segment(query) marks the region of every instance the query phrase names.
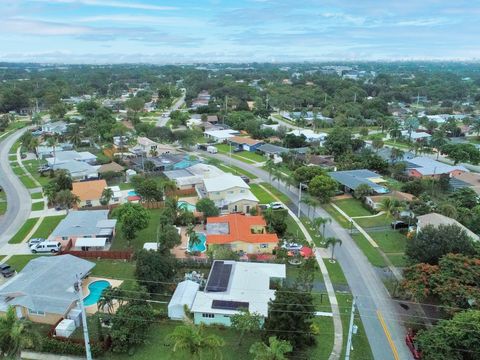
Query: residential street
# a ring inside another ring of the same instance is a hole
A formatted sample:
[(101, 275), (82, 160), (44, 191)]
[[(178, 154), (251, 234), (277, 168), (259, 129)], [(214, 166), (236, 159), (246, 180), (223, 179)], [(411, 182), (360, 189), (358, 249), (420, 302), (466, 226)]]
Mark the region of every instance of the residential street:
[[(332, 219), (332, 223), (326, 226), (326, 237), (334, 236), (342, 240), (343, 245), (336, 248), (335, 254), (343, 270), (353, 294), (356, 298), (357, 304), (374, 357), (378, 360), (403, 360), (412, 359), (411, 353), (405, 344), (405, 330), (401, 316), (406, 313), (398, 302), (391, 299), (380, 277), (351, 237), (348, 232)], [(259, 177), (264, 181), (269, 182), (269, 176), (267, 172), (257, 167), (221, 154), (210, 155), (228, 164), (229, 163), (246, 170)], [(288, 196), (293, 201), (289, 208), (296, 213), (297, 210), (298, 193), (293, 191), (282, 183), (271, 181), (273, 185)], [(394, 354), (382, 325), (380, 318), (383, 318), (387, 329), (398, 354)], [(330, 217), (328, 213), (320, 208), (312, 218), (317, 216)], [(306, 214), (306, 205), (302, 203), (302, 211)]]
[(8, 206), (5, 215), (0, 217), (0, 246), (6, 244), (11, 237), (15, 234), (29, 217), (31, 208), (31, 198), (29, 192), (11, 169), (9, 161), (9, 150), (16, 141), (28, 129), (26, 128), (17, 131), (5, 138), (0, 142), (0, 185), (6, 193)]
[[(169, 112), (169, 114), (173, 111), (178, 110), (185, 102), (185, 91), (183, 91), (183, 95), (171, 106), (168, 112)], [(165, 117), (161, 116), (158, 119), (156, 125), (156, 127), (161, 127), (166, 126), (167, 123), (170, 119), (169, 115)]]

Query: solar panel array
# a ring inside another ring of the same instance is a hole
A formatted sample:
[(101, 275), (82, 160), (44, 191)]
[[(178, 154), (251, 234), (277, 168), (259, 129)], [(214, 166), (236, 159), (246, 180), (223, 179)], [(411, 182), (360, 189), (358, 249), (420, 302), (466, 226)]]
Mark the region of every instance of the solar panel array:
[(212, 309), (233, 310), (238, 310), (243, 309), (248, 310), (249, 306), (248, 302), (235, 301), (219, 300), (213, 300), (212, 303)]
[(232, 270), (232, 264), (226, 264), (222, 261), (215, 261), (211, 270), (208, 281), (206, 287), (206, 292), (223, 292), (227, 290), (229, 282), (230, 275)]

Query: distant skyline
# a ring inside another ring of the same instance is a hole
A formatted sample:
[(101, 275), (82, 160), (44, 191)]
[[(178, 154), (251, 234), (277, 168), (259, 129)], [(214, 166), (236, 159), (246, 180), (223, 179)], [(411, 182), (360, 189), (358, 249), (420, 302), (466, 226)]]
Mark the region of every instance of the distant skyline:
[(0, 61), (21, 62), (89, 63), (93, 64), (116, 63), (150, 63), (259, 62), (399, 60), (480, 60), (480, 5), (479, 1), (409, 0), (278, 0), (222, 0), (198, 1), (107, 0), (0, 0), (2, 7), (0, 14)]

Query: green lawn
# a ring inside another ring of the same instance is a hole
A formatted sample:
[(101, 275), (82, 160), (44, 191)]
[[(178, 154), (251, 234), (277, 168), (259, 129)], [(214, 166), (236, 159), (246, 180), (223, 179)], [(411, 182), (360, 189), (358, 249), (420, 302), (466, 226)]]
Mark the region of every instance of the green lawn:
[(15, 175), (19, 176), (23, 176), (25, 173), (23, 169), (16, 163), (16, 164), (11, 167), (13, 172), (14, 172)]
[(65, 218), (65, 215), (59, 215), (61, 216), (57, 216), (45, 217), (42, 222), (38, 228), (32, 236), (32, 238), (48, 238), (48, 237), (60, 222), (61, 220)]
[(121, 191), (122, 190), (128, 190), (133, 189), (133, 187), (131, 183), (128, 183), (122, 182), (118, 184), (118, 185)]
[(43, 202), (38, 202), (32, 203), (31, 211), (32, 209), (32, 211), (36, 211), (43, 210), (44, 208), (44, 202), (42, 201)]
[(117, 229), (115, 238), (112, 243), (112, 249), (117, 250), (126, 249), (130, 247), (134, 249), (141, 249), (144, 243), (149, 242), (155, 242), (157, 234), (158, 218), (161, 211), (160, 209), (149, 209), (150, 216), (149, 223), (146, 229), (144, 229), (138, 232), (136, 238), (132, 240), (130, 246), (129, 245), (127, 240), (123, 236), (121, 232), (121, 225), (119, 222), (117, 225)]
[(260, 204), (268, 204), (275, 201), (275, 199), (267, 192), (261, 187), (257, 184), (250, 184), (250, 189), (254, 195), (258, 198)]
[(364, 208), (360, 200), (355, 199), (351, 198), (353, 199), (344, 199), (335, 201), (334, 204), (336, 205), (348, 215), (351, 217), (360, 216), (366, 216), (373, 215), (365, 208)]
[(378, 216), (365, 218), (358, 218), (354, 219), (357, 224), (363, 228), (366, 229), (374, 227), (386, 227), (386, 226), (390, 227), (390, 224), (392, 220), (393, 219), (385, 214), (383, 214)]
[(373, 232), (369, 233), (371, 237), (375, 240), (380, 247), (384, 253), (404, 253), (407, 239), (406, 236), (397, 231), (391, 230), (379, 232)]
[(28, 219), (12, 238), (9, 241), (9, 243), (20, 243), (28, 234), (32, 229), (36, 223), (38, 219), (39, 218), (31, 218), (33, 219)]
[(386, 267), (385, 261), (378, 249), (374, 248), (362, 234), (358, 233), (359, 234), (352, 234), (352, 237), (355, 241), (364, 254), (373, 266), (382, 267)]
[(135, 263), (121, 260), (114, 260), (100, 259), (94, 260), (90, 259), (89, 261), (95, 262), (96, 266), (91, 270), (91, 276), (100, 277), (104, 277), (114, 279), (123, 280), (122, 288), (131, 289), (135, 288), (136, 282), (134, 274), (135, 270)]
[(42, 192), (38, 192), (36, 193), (32, 193), (31, 196), (32, 199), (43, 199), (43, 195)]
[(20, 146), (20, 141), (16, 141), (18, 142), (15, 142), (13, 146), (11, 148), (9, 152), (9, 154), (16, 154), (17, 150)]
[(290, 202), (290, 198), (275, 187), (275, 186), (265, 182), (261, 182), (263, 183), (259, 183), (267, 189), (274, 195), (282, 202), (285, 204), (289, 204)]
[[(22, 270), (28, 263), (28, 262), (37, 257), (42, 255), (14, 255), (8, 260), (7, 259), (7, 263), (11, 266), (18, 272)], [(50, 255), (43, 255), (44, 256), (52, 256)]]
[[(245, 151), (239, 152), (237, 153), (233, 152), (233, 146), (231, 156), (236, 159), (250, 164), (254, 164), (259, 161), (261, 162), (266, 161), (261, 156), (257, 154), (253, 154), (261, 157), (261, 160), (255, 160), (251, 159), (251, 155), (243, 155), (248, 153), (250, 153)], [(227, 144), (218, 144), (216, 146), (219, 152), (219, 153), (230, 156), (230, 146)]]
[(321, 228), (319, 233), (314, 229), (313, 229), (309, 219), (307, 218), (308, 217), (302, 216), (300, 220), (301, 220), (308, 232), (312, 238), (313, 241), (317, 247), (323, 247), (325, 246), (320, 243), (322, 241)]
[(234, 165), (228, 165), (221, 163), (222, 164), (218, 164), (214, 165), (216, 166), (225, 172), (231, 173), (237, 175), (244, 175), (250, 178), (251, 179), (255, 179), (258, 177), (251, 173)]
[(347, 221), (345, 217), (340, 214), (331, 204), (321, 204), (322, 208), (341, 226), (344, 228), (349, 229), (351, 225), (349, 221)]
[(50, 173), (45, 173), (44, 172), (45, 176), (42, 176), (37, 170), (39, 166), (46, 163), (46, 161), (44, 160), (30, 160), (26, 161), (23, 161), (23, 163), (28, 172), (43, 186), (47, 185), (50, 181), (52, 179), (48, 176), (49, 174)]
[(338, 262), (332, 263), (327, 259), (324, 259), (324, 262), (327, 268), (331, 281), (333, 284), (346, 285), (348, 284), (343, 272)]
[(7, 204), (6, 195), (4, 191), (0, 191), (0, 215), (2, 215), (6, 212), (7, 206)]
[(31, 189), (39, 187), (38, 186), (29, 176), (25, 175), (19, 177), (21, 181), (27, 189)]
[(387, 253), (386, 255), (387, 257), (392, 263), (395, 267), (406, 267), (407, 265), (407, 259), (406, 259), (404, 254), (389, 254)]

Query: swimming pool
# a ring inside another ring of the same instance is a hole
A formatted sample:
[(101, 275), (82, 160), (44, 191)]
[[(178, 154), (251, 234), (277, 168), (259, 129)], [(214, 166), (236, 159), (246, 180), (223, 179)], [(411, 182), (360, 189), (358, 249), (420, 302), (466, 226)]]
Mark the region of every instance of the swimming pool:
[(178, 201), (178, 205), (177, 205), (179, 209), (184, 209), (188, 211), (192, 212), (196, 211), (196, 206), (185, 201)]
[(196, 164), (200, 161), (196, 160), (194, 160), (189, 157), (190, 156), (185, 156), (180, 162), (176, 163), (173, 167), (175, 169), (184, 169)]
[(83, 300), (84, 302), (84, 306), (88, 306), (93, 305), (97, 303), (103, 291), (111, 285), (108, 281), (104, 280), (99, 280), (92, 282), (88, 285), (89, 293)]
[(135, 191), (131, 190), (132, 191), (128, 191), (127, 195), (130, 196), (137, 196), (137, 193)]
[(200, 240), (200, 243), (198, 243), (193, 246), (192, 247), (188, 246), (188, 251), (191, 252), (205, 252), (206, 250), (206, 234), (202, 233), (196, 233), (198, 236)]

